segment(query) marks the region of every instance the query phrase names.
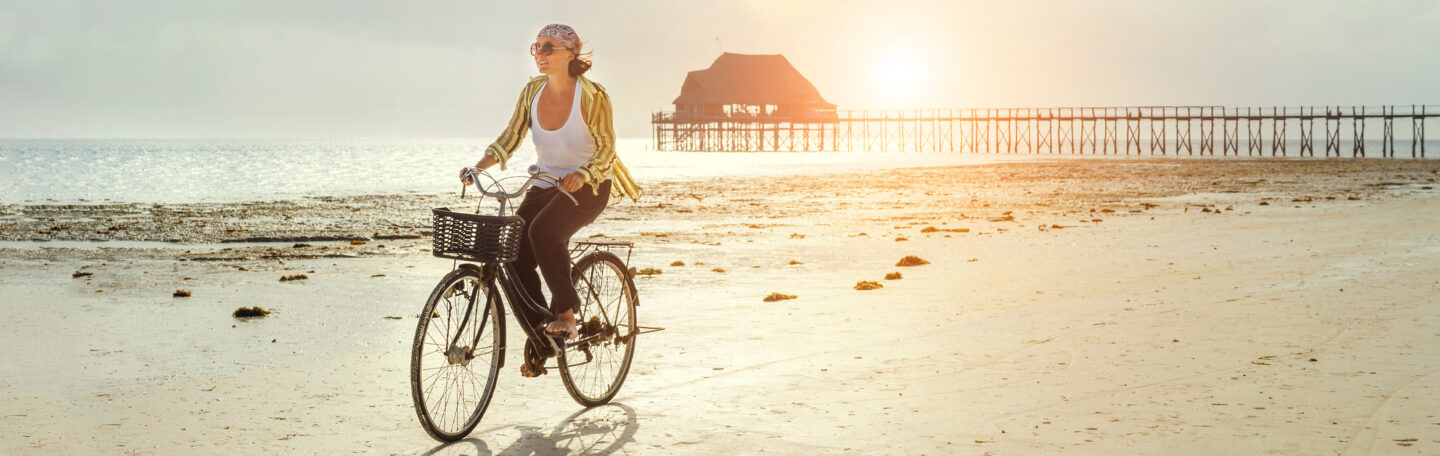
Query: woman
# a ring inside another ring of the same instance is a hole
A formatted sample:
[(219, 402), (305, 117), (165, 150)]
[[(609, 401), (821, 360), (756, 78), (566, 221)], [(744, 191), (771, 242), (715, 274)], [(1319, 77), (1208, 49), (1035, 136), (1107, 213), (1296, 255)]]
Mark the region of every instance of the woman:
[[(541, 172), (564, 177), (558, 185), (578, 200), (578, 207), (549, 181), (539, 180), (526, 194), (516, 214), (524, 219), (527, 233), (521, 239), (519, 257), (512, 265), (525, 292), (534, 300), (543, 302), (537, 264), (551, 293), (550, 309), (557, 317), (544, 328), (550, 334), (574, 339), (578, 335), (574, 309), (580, 299), (571, 282), (568, 242), (573, 234), (596, 219), (606, 207), (612, 194), (638, 200), (640, 190), (616, 155), (611, 103), (603, 87), (582, 76), (593, 65), (582, 53), (582, 42), (571, 27), (559, 23), (543, 27), (529, 50), (541, 75), (530, 80), (523, 89), (509, 124), (474, 167), (484, 170), (498, 163), (503, 171), (507, 160), (530, 130)], [(523, 376), (532, 377), (545, 373), (538, 346), (533, 341), (526, 346), (526, 362), (521, 368)], [(536, 315), (520, 315), (530, 325), (540, 324)]]

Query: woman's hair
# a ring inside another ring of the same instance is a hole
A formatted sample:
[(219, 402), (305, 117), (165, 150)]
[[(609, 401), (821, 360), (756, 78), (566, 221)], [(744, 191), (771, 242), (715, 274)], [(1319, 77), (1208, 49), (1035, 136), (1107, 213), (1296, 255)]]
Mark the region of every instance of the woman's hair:
[(592, 67), (593, 63), (589, 57), (591, 53), (580, 53), (583, 43), (577, 43), (576, 49), (572, 50), (576, 57), (570, 61), (568, 65), (568, 72), (571, 77), (578, 77), (584, 74)]

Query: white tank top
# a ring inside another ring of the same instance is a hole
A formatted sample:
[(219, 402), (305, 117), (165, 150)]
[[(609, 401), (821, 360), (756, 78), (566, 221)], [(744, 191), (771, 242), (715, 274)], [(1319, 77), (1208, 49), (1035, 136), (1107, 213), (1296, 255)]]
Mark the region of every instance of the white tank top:
[[(566, 121), (558, 130), (546, 130), (542, 128), (539, 119), (539, 110), (540, 96), (538, 92), (531, 106), (531, 138), (536, 150), (537, 164), (542, 172), (562, 177), (575, 171), (592, 156), (596, 148), (596, 142), (585, 124), (581, 110), (581, 88), (577, 81), (574, 100)], [(548, 180), (537, 180), (533, 187), (546, 188), (553, 186)], [(543, 85), (541, 91), (546, 90)]]

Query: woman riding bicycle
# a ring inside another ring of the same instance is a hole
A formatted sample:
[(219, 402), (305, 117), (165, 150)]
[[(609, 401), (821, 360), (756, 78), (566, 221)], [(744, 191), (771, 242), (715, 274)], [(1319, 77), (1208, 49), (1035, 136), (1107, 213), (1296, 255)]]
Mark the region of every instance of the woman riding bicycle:
[[(525, 222), (526, 235), (521, 237), (519, 257), (512, 266), (525, 292), (535, 301), (544, 303), (537, 267), (551, 293), (550, 309), (557, 317), (545, 327), (546, 333), (573, 339), (578, 335), (574, 309), (579, 302), (577, 291), (572, 285), (568, 242), (573, 234), (596, 219), (605, 209), (612, 194), (638, 200), (641, 192), (616, 154), (611, 102), (605, 88), (582, 76), (592, 64), (573, 28), (559, 23), (543, 27), (529, 49), (541, 75), (531, 79), (524, 87), (508, 125), (475, 166), (482, 171), (498, 163), (504, 171), (507, 161), (529, 130), (536, 150), (536, 161), (542, 173), (565, 177), (557, 184), (541, 179), (528, 191), (516, 212)], [(533, 377), (544, 373), (542, 364), (535, 362), (539, 345), (528, 342), (522, 376)], [(540, 325), (539, 316), (521, 314), (522, 320), (533, 326)], [(577, 205), (561, 194), (561, 190), (574, 195)], [(466, 185), (472, 183), (461, 173)]]

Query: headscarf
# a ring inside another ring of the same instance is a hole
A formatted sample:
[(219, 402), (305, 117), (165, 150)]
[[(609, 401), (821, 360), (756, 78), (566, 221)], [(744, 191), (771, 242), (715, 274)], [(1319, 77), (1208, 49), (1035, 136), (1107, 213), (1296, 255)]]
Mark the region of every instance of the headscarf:
[(577, 52), (581, 43), (574, 29), (568, 25), (560, 24), (551, 24), (542, 28), (536, 36), (550, 36), (561, 42), (564, 46), (572, 52)]

